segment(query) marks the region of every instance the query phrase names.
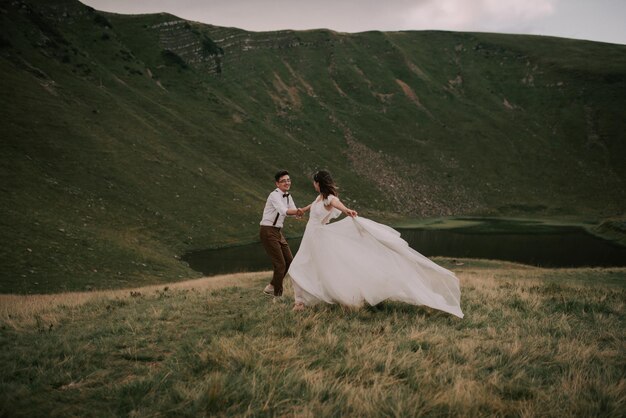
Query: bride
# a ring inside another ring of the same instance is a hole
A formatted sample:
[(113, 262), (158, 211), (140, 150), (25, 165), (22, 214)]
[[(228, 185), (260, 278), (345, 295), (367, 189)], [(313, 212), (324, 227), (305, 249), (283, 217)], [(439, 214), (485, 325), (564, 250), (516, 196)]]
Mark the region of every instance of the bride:
[[(398, 232), (389, 227), (358, 216), (357, 212), (346, 207), (337, 196), (337, 188), (329, 172), (323, 170), (316, 173), (313, 178), (313, 185), (319, 195), (313, 203), (301, 210), (305, 212), (310, 210), (310, 215), (300, 247), (288, 270), (288, 274), (292, 280), (295, 296), (294, 310), (302, 310), (305, 306), (321, 302), (334, 303), (350, 306), (360, 306), (365, 302), (373, 306), (385, 300), (400, 301), (415, 305), (423, 305), (446, 312), (462, 318), (459, 281), (455, 275), (409, 247)], [(329, 224), (330, 220), (339, 216), (342, 212), (348, 216), (342, 220)]]

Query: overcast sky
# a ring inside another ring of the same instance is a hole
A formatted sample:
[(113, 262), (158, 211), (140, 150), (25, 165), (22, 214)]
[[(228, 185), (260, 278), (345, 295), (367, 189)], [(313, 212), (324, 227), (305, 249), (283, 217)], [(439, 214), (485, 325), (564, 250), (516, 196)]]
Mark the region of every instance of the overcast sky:
[(399, 30), (431, 30), (472, 31), (548, 35), (613, 43), (626, 44), (626, 0), (80, 0), (98, 10), (127, 14), (167, 12), (185, 19), (221, 26), (235, 27), (252, 31), (266, 31), (284, 29), (305, 29), (326, 28), (342, 32), (358, 32), (370, 30), (392, 31)]

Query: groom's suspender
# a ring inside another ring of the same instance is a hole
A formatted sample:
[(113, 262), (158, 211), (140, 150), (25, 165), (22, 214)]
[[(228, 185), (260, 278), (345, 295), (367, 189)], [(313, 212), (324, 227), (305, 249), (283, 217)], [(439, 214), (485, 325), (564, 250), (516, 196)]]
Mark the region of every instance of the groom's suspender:
[[(280, 213), (277, 213), (277, 214), (274, 220), (273, 225), (274, 226), (275, 226), (280, 215)], [(288, 204), (289, 206), (289, 195), (287, 196)]]

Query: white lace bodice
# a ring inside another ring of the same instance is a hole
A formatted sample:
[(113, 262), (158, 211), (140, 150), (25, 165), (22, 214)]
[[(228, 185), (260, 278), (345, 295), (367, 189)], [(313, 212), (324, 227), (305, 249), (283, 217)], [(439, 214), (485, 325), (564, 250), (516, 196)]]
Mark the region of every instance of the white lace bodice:
[(314, 225), (318, 226), (327, 224), (331, 220), (337, 217), (341, 214), (341, 211), (329, 205), (333, 199), (337, 198), (333, 195), (329, 195), (327, 199), (322, 200), (319, 196), (312, 204), (310, 211), (309, 219), (307, 225)]

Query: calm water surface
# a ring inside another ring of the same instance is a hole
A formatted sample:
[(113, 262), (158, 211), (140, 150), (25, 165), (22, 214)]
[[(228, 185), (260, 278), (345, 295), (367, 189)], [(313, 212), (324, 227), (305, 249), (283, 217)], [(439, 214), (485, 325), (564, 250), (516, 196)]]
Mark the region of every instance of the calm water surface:
[[(447, 230), (417, 229), (397, 229), (410, 246), (427, 257), (436, 256), (506, 260), (544, 267), (626, 266), (626, 248), (596, 237), (577, 227), (533, 226), (490, 220), (477, 227), (470, 227)], [(219, 249), (194, 251), (184, 255), (183, 260), (189, 263), (190, 267), (207, 275), (271, 269), (271, 263), (260, 243)], [(300, 238), (288, 240), (293, 253), (297, 252), (300, 242)]]

